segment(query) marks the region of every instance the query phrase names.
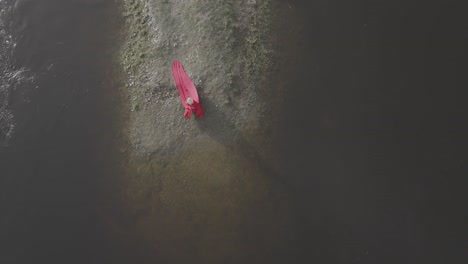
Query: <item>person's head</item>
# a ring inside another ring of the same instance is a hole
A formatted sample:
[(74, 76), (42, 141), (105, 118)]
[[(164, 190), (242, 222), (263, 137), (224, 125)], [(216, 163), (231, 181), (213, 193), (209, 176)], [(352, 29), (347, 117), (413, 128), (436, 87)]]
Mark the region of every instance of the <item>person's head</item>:
[(189, 105), (192, 105), (194, 101), (193, 100), (191, 97), (188, 97), (186, 101)]

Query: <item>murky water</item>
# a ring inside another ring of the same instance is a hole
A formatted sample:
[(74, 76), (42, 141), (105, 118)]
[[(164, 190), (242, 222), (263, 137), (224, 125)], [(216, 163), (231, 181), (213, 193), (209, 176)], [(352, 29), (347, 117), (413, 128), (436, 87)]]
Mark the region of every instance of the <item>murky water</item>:
[[(455, 4), (444, 6), (405, 6), (377, 1), (355, 2), (343, 5), (333, 1), (317, 1), (310, 3), (290, 1), (298, 17), (297, 23), (308, 25), (300, 28), (303, 38), (297, 41), (297, 64), (291, 71), (291, 93), (286, 96), (283, 151), (287, 170), (280, 182), (293, 190), (291, 216), (294, 228), (280, 231), (288, 234), (288, 240), (277, 242), (280, 257), (259, 255), (277, 262), (302, 263), (304, 259), (318, 263), (456, 263), (462, 255), (462, 238), (458, 229), (463, 220), (455, 212), (463, 207), (461, 178), (466, 177), (467, 157), (461, 144), (466, 143), (466, 105), (460, 92), (467, 80), (463, 68), (467, 55), (466, 20)], [(114, 248), (113, 236), (97, 211), (96, 202), (106, 205), (106, 198), (99, 194), (103, 183), (112, 184), (102, 173), (108, 164), (102, 161), (102, 143), (113, 124), (108, 107), (112, 91), (111, 51), (115, 48), (113, 34), (116, 30), (116, 2), (101, 0), (0, 0), (0, 263), (151, 263), (162, 258), (152, 251), (156, 247), (171, 251), (173, 255), (185, 254), (174, 249), (179, 240), (169, 241), (166, 246), (134, 244), (142, 238), (132, 236), (127, 245)], [(247, 225), (239, 241), (253, 252), (260, 236), (250, 235), (258, 230), (253, 216), (264, 217), (260, 212), (247, 212)], [(180, 248), (196, 251), (196, 236)], [(203, 248), (206, 255), (210, 257), (210, 249)], [(118, 216), (120, 208), (111, 208)], [(108, 200), (109, 207), (116, 205)]]
[(468, 131), (466, 122), (460, 123), (468, 112), (466, 105), (460, 97), (468, 82), (462, 68), (466, 68), (468, 38), (466, 32), (468, 21), (455, 1), (449, 3), (413, 4), (403, 1), (311, 1), (301, 6), (309, 26), (304, 33), (305, 52), (302, 63), (298, 65), (294, 88), (288, 99), (285, 147), (289, 157), (289, 179), (297, 186), (298, 224), (301, 239), (296, 243), (303, 258), (313, 263), (436, 263), (441, 262), (460, 263), (464, 262), (461, 229), (462, 225), (459, 208), (463, 207), (460, 184), (467, 173), (466, 137), (462, 136)]
[(106, 235), (100, 225), (95, 212), (96, 182), (99, 176), (95, 153), (96, 144), (107, 123), (103, 117), (102, 96), (110, 96), (104, 85), (109, 75), (112, 46), (111, 37), (116, 29), (114, 17), (116, 17), (115, 3), (111, 1), (46, 0), (40, 1), (19, 0), (15, 1), (1, 1), (1, 66), (2, 73), (0, 87), (1, 125), (0, 208), (1, 212), (0, 235), (0, 263), (102, 263), (106, 255)]

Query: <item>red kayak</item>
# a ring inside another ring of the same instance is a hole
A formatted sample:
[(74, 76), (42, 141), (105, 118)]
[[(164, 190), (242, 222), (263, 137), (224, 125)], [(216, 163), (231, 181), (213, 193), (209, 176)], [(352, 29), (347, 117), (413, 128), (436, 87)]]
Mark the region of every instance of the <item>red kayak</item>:
[(202, 118), (204, 115), (204, 111), (200, 103), (198, 93), (196, 87), (186, 73), (180, 61), (173, 61), (172, 69), (173, 77), (175, 81), (178, 90), (179, 90), (181, 102), (185, 108), (184, 117), (191, 119), (191, 113), (194, 112), (197, 117)]

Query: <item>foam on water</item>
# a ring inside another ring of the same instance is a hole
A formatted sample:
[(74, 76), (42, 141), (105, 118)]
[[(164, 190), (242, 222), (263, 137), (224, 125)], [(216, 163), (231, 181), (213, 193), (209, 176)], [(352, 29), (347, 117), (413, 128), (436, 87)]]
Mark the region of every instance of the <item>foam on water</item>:
[(13, 53), (16, 46), (16, 40), (12, 34), (13, 16), (13, 1), (9, 0), (2, 0), (0, 3), (0, 147), (8, 146), (14, 137), (17, 125), (16, 120), (16, 110), (31, 100), (29, 95), (34, 85), (34, 77), (26, 67), (16, 67), (14, 64)]
[[(113, 42), (109, 38), (115, 31), (112, 22), (117, 13), (113, 1), (49, 0), (0, 0), (0, 263), (32, 263), (36, 262), (59, 263), (109, 263), (99, 260), (108, 254), (94, 251), (100, 245), (105, 244), (105, 229), (93, 230), (100, 224), (96, 215), (95, 205), (100, 167), (95, 156), (96, 143), (104, 132), (101, 124), (107, 124), (102, 94), (110, 95), (104, 83), (110, 76)], [(77, 256), (70, 261), (69, 256)]]

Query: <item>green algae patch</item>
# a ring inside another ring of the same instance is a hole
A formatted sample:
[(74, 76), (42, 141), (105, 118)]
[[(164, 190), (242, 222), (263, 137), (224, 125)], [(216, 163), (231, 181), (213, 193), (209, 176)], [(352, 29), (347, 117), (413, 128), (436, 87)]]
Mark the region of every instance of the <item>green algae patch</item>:
[(251, 12), (246, 31), (244, 42), (244, 54), (243, 63), (245, 64), (244, 73), (249, 85), (255, 85), (262, 86), (267, 84), (266, 77), (272, 73), (271, 71), (273, 66), (273, 50), (272, 43), (275, 39), (272, 34), (272, 24), (273, 18), (272, 5), (271, 1), (250, 1), (251, 6), (249, 10)]
[(121, 57), (121, 62), (125, 69), (127, 74), (134, 74), (138, 73), (139, 67), (146, 61), (146, 57), (151, 55), (154, 52), (151, 46), (151, 43), (148, 35), (149, 31), (148, 23), (150, 22), (150, 18), (142, 1), (136, 0), (132, 0), (128, 1), (124, 1), (122, 6), (123, 10), (123, 15), (126, 25), (126, 30), (125, 34), (126, 36), (122, 50)]
[(149, 58), (155, 56), (156, 52), (151, 44), (150, 29), (151, 18), (148, 12), (148, 8), (144, 1), (138, 0), (127, 0), (123, 2), (121, 7), (124, 20), (124, 29), (123, 44), (119, 56), (119, 61), (126, 79), (124, 84), (125, 88), (123, 92), (129, 100), (131, 111), (140, 111), (142, 104), (142, 81), (145, 80), (145, 66)]

